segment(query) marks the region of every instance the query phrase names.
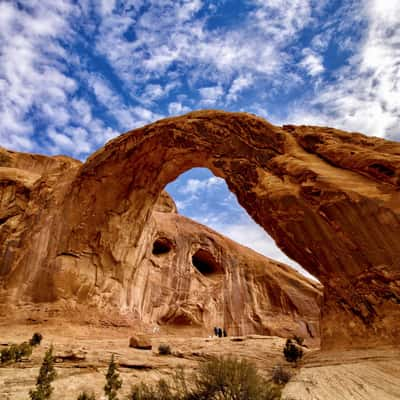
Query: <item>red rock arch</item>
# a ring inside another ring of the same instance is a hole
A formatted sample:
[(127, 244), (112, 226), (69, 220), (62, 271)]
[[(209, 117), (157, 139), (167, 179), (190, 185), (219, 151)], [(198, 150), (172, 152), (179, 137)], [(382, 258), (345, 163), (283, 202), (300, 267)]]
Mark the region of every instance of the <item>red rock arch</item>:
[(113, 246), (107, 239), (116, 234), (121, 217), (136, 224), (135, 237), (128, 240), (138, 241), (152, 207), (163, 187), (189, 168), (206, 166), (216, 175), (225, 179), (230, 190), (235, 193), (240, 203), (248, 212), (276, 241), (283, 251), (320, 280), (325, 288), (322, 322), (322, 347), (371, 345), (378, 343), (394, 343), (400, 335), (398, 320), (400, 315), (400, 194), (399, 190), (400, 144), (356, 134), (350, 134), (329, 128), (285, 126), (277, 127), (254, 115), (213, 111), (199, 111), (180, 117), (165, 119), (122, 135), (91, 156), (83, 166), (72, 187), (72, 194), (65, 211), (70, 217), (63, 236), (68, 239), (62, 246), (72, 250), (95, 245), (112, 258)]
[[(318, 278), (325, 288), (321, 327), (322, 346), (326, 348), (364, 346), (398, 343), (400, 330), (400, 144), (326, 128), (299, 126), (277, 127), (254, 115), (216, 111), (198, 111), (179, 117), (166, 119), (127, 133), (113, 140), (89, 158), (83, 165), (61, 158), (50, 159), (51, 163), (32, 178), (20, 181), (26, 193), (17, 216), (21, 221), (17, 228), (11, 224), (2, 231), (7, 237), (1, 248), (1, 262), (7, 264), (1, 282), (11, 300), (27, 292), (34, 301), (49, 301), (70, 296), (69, 287), (79, 280), (79, 290), (71, 289), (75, 296), (89, 298), (91, 286), (85, 284), (85, 274), (92, 274), (87, 280), (96, 284), (108, 273), (116, 282), (125, 283), (131, 279), (128, 265), (135, 265), (141, 253), (141, 237), (146, 234), (149, 216), (163, 187), (183, 172), (193, 167), (206, 167), (224, 179), (243, 207), (275, 240), (285, 253)], [(129, 303), (130, 290), (126, 290), (125, 299), (110, 298), (109, 302), (120, 308)], [(20, 159), (31, 165), (34, 159), (30, 156), (21, 155)], [(64, 286), (66, 280), (73, 283)]]

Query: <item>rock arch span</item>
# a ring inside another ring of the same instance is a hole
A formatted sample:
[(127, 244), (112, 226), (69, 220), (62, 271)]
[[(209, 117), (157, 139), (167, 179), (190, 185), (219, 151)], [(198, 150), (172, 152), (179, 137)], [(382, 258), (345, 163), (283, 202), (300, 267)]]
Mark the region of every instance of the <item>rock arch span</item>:
[[(323, 348), (366, 346), (396, 343), (400, 334), (400, 186), (400, 144), (327, 128), (299, 126), (277, 127), (251, 114), (216, 111), (198, 111), (179, 117), (165, 119), (124, 134), (110, 142), (73, 171), (67, 172), (60, 182), (65, 198), (64, 206), (51, 216), (58, 226), (47, 239), (48, 245), (35, 262), (39, 265), (55, 249), (54, 260), (58, 255), (95, 254), (97, 265), (115, 264), (115, 276), (125, 273), (121, 259), (134, 263), (140, 256), (141, 239), (153, 207), (162, 189), (183, 172), (194, 167), (207, 167), (216, 175), (225, 179), (229, 188), (256, 222), (263, 226), (286, 254), (318, 278), (325, 288), (321, 328)], [(56, 261), (47, 267), (49, 280), (53, 269), (59, 268)], [(120, 228), (125, 225), (135, 226), (128, 231)]]

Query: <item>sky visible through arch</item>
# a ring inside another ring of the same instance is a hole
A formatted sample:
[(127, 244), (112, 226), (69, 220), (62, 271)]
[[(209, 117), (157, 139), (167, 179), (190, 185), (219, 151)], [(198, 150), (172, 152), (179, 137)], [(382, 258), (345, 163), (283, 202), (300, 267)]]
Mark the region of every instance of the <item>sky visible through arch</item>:
[(268, 257), (292, 266), (303, 274), (311, 278), (316, 279), (294, 261), (285, 255), (277, 246), (272, 238), (266, 233), (262, 227), (255, 223), (245, 210), (238, 202), (235, 195), (230, 191), (224, 179), (217, 177), (209, 170), (205, 168), (194, 168), (182, 174), (174, 181), (167, 185), (166, 190), (174, 198), (179, 213), (197, 221), (252, 249)]
[[(0, 146), (15, 150), (50, 154), (66, 154), (82, 160), (110, 139), (128, 130), (167, 116), (182, 114), (194, 109), (215, 108), (231, 111), (247, 111), (264, 117), (276, 125), (285, 123), (326, 125), (400, 141), (400, 2), (396, 0), (173, 0), (0, 0)], [(195, 170), (192, 177), (207, 185), (211, 177), (199, 176)], [(219, 207), (214, 201), (210, 209)]]

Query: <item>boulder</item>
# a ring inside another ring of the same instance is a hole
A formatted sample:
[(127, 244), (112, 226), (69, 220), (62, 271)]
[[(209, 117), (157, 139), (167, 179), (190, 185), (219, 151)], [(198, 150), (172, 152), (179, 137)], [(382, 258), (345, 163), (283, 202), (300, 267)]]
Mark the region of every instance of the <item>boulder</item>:
[(130, 338), (129, 343), (129, 347), (130, 347), (143, 350), (151, 350), (152, 348), (151, 340), (146, 336), (144, 335), (135, 335), (131, 337)]

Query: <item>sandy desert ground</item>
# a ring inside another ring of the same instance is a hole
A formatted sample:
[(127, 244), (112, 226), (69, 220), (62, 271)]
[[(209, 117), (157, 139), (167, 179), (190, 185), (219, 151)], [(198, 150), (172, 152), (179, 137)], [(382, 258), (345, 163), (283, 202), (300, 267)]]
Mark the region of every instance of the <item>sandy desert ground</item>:
[[(297, 369), (289, 365), (282, 356), (282, 350), (285, 342), (283, 338), (252, 335), (238, 338), (234, 337), (221, 338), (191, 337), (176, 332), (162, 332), (150, 335), (153, 347), (152, 351), (129, 348), (129, 337), (133, 334), (132, 330), (125, 328), (61, 325), (28, 325), (0, 326), (0, 346), (11, 343), (18, 343), (29, 339), (34, 332), (39, 331), (45, 336), (41, 345), (35, 348), (29, 360), (0, 367), (0, 400), (27, 400), (29, 389), (33, 388), (45, 350), (52, 344), (54, 348), (54, 355), (62, 357), (56, 362), (57, 378), (54, 383), (54, 398), (70, 400), (75, 399), (82, 390), (95, 393), (97, 399), (103, 399), (104, 378), (111, 355), (115, 355), (123, 382), (120, 394), (122, 399), (129, 393), (131, 385), (140, 381), (150, 382), (162, 378), (172, 378), (178, 366), (182, 366), (188, 374), (197, 368), (199, 363), (214, 356), (231, 354), (240, 357), (244, 357), (256, 363), (260, 373), (267, 378), (271, 376), (272, 368), (279, 363), (292, 371), (293, 377), (284, 389), (282, 399), (310, 400), (365, 399), (400, 399), (400, 349), (384, 348), (371, 351), (355, 350), (340, 353), (336, 352), (323, 353), (315, 349), (306, 350), (305, 356)], [(161, 342), (171, 345), (172, 355), (164, 356), (158, 355), (158, 346)], [(76, 359), (68, 359), (73, 354)]]

